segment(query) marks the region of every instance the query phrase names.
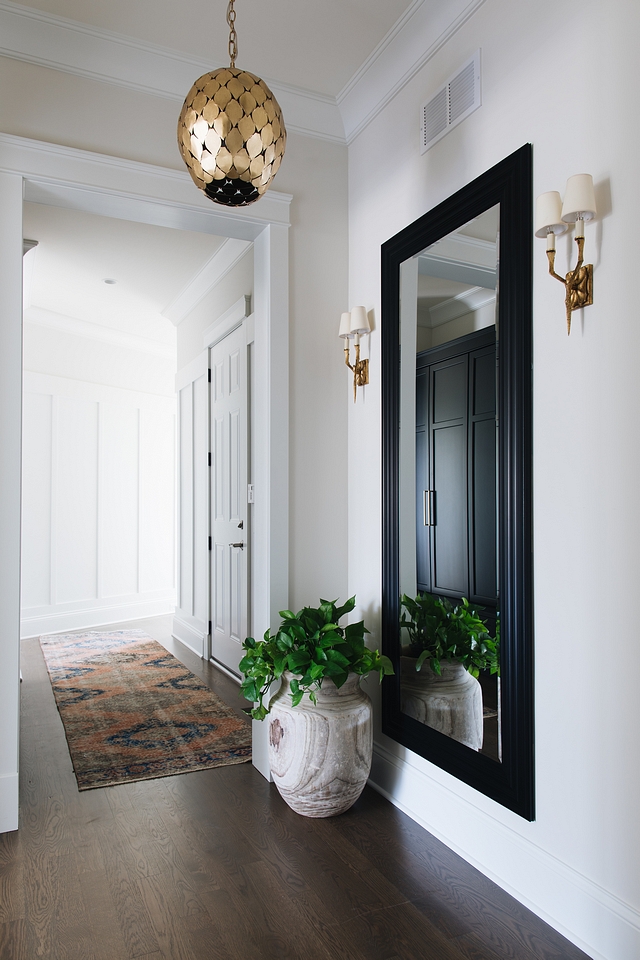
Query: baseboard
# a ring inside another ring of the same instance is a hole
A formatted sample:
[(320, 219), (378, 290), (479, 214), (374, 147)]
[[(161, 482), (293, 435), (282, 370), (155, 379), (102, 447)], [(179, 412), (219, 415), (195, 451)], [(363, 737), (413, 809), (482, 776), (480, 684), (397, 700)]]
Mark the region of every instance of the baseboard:
[(17, 830), (18, 828), (18, 814), (19, 808), (18, 785), (19, 778), (17, 773), (8, 775), (0, 776), (0, 834)]
[(441, 782), (376, 743), (370, 781), (370, 785), (405, 813), (595, 960), (636, 960), (640, 955), (640, 912), (570, 866), (477, 807)]
[(119, 604), (97, 606), (32, 617), (23, 617), (21, 621), (21, 639), (26, 639), (46, 634), (102, 626), (102, 625), (171, 614), (175, 608), (175, 600), (171, 598), (127, 602)]
[(174, 617), (172, 631), (172, 636), (186, 646), (201, 658), (206, 657), (205, 646), (207, 634), (206, 629), (198, 628), (200, 621), (190, 618), (191, 622), (187, 621), (184, 616), (180, 616), (176, 613)]

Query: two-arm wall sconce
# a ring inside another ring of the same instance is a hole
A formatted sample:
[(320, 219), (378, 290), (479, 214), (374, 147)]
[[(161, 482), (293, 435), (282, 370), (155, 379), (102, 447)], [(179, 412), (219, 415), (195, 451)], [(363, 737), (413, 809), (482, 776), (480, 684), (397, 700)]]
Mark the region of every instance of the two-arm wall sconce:
[[(360, 337), (370, 333), (370, 324), (365, 306), (356, 306), (349, 312), (342, 312), (339, 331), (339, 337), (344, 339), (344, 345), (345, 363), (354, 375), (353, 385), (354, 401), (356, 401), (357, 386), (363, 386), (369, 383), (369, 359), (360, 359)], [(349, 340), (355, 340), (355, 360), (352, 366), (349, 355), (350, 351)]]
[[(593, 303), (593, 265), (584, 263), (584, 222), (596, 216), (595, 198), (592, 177), (588, 174), (579, 174), (568, 178), (563, 204), (558, 191), (552, 191), (538, 196), (536, 204), (536, 214), (535, 235), (539, 238), (547, 237), (547, 252), (550, 274), (565, 285), (565, 299), (567, 331), (570, 335), (572, 311)], [(575, 268), (563, 277), (555, 272), (555, 236), (565, 233), (570, 223), (576, 223), (575, 239), (578, 246), (578, 260)]]

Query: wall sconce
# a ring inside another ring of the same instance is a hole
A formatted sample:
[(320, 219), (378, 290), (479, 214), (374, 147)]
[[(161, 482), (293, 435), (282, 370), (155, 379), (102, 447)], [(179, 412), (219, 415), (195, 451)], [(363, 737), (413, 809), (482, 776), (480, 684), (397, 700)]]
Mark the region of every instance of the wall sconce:
[[(535, 236), (539, 238), (547, 237), (547, 255), (549, 263), (549, 273), (565, 285), (565, 299), (567, 331), (570, 335), (572, 311), (593, 303), (593, 268), (591, 264), (584, 265), (584, 222), (593, 219), (596, 213), (596, 207), (592, 176), (588, 174), (577, 174), (568, 179), (563, 204), (559, 192), (553, 191), (540, 195), (536, 202), (536, 215)], [(563, 277), (555, 272), (555, 237), (565, 232), (571, 222), (576, 224), (575, 240), (578, 245), (578, 260), (575, 268)]]
[[(354, 401), (356, 401), (357, 386), (363, 386), (369, 383), (369, 359), (360, 359), (360, 337), (370, 333), (370, 324), (365, 306), (356, 306), (349, 312), (342, 312), (339, 331), (339, 337), (344, 339), (344, 345), (345, 363), (354, 375), (353, 385)], [(349, 342), (353, 338), (355, 343), (355, 360), (353, 366), (350, 362), (350, 349)]]

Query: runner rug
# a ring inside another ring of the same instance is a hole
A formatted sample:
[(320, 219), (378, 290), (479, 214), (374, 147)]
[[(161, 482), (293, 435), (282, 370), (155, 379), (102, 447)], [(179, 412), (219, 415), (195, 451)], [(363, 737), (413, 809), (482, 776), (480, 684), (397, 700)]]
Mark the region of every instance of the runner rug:
[(62, 719), (79, 791), (246, 762), (251, 759), (251, 723), (240, 718), (203, 683), (158, 643), (138, 629), (40, 637), (40, 641), (59, 712)]

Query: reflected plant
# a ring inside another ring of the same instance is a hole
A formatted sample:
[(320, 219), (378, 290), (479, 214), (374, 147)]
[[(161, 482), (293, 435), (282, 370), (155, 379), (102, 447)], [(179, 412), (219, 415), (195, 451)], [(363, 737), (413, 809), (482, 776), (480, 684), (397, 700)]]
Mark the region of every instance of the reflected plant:
[(407, 631), (411, 656), (416, 656), (416, 671), (420, 670), (425, 661), (429, 660), (431, 668), (437, 675), (441, 675), (441, 660), (459, 661), (473, 677), (477, 678), (482, 670), (488, 669), (491, 674), (499, 674), (499, 617), (496, 622), (496, 636), (492, 638), (485, 620), (480, 617), (480, 609), (471, 606), (465, 597), (454, 605), (446, 598), (427, 593), (420, 593), (414, 598), (402, 594), (401, 603), (405, 609), (401, 612), (400, 627)]

